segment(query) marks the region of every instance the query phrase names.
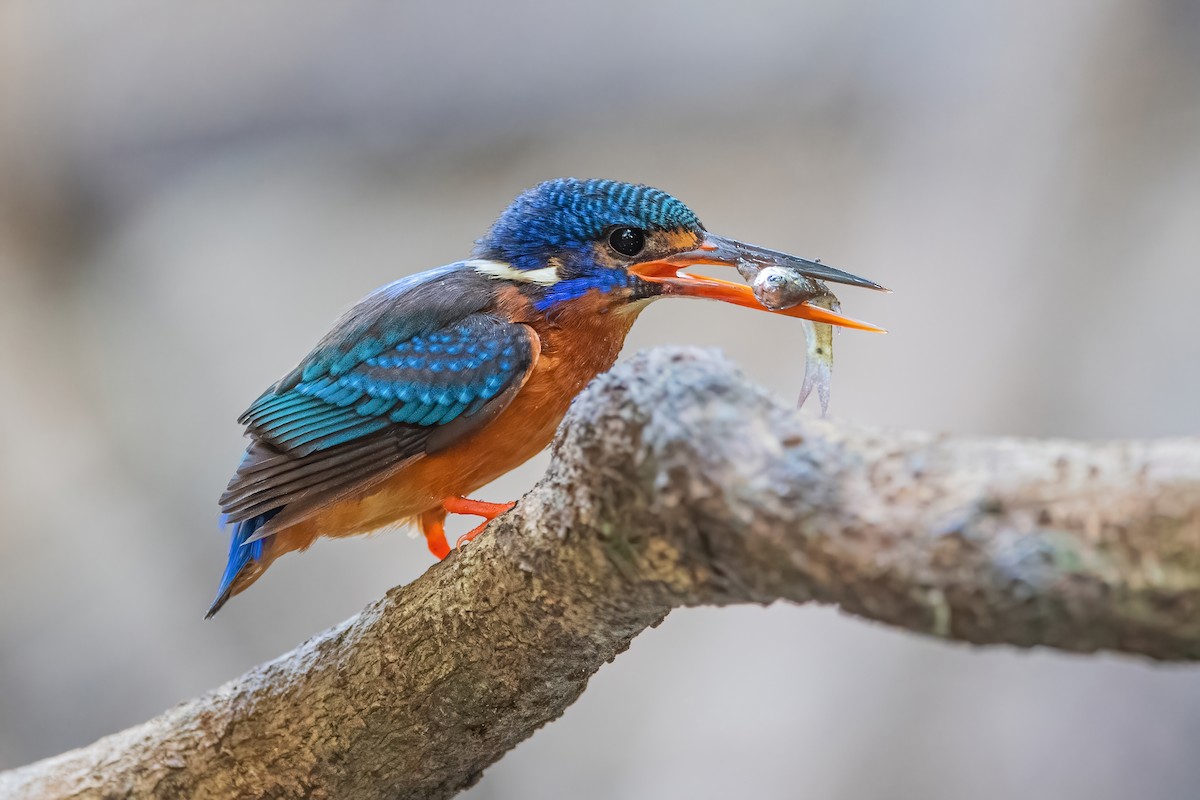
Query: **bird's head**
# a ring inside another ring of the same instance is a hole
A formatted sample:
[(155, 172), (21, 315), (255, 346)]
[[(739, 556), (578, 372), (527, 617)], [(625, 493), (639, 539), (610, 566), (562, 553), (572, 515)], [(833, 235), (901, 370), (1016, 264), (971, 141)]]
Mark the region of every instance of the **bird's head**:
[[(515, 282), (529, 292), (539, 310), (548, 311), (586, 296), (601, 296), (609, 307), (639, 309), (648, 301), (665, 296), (704, 297), (766, 311), (746, 285), (681, 272), (688, 267), (699, 265), (786, 267), (818, 280), (881, 289), (877, 284), (823, 264), (709, 234), (696, 215), (680, 201), (665, 192), (647, 186), (607, 180), (580, 180), (568, 178), (547, 181), (523, 193), (505, 210), (477, 246), (472, 264), (476, 270), (496, 279)], [(776, 313), (837, 325), (872, 330), (880, 329), (804, 302)]]

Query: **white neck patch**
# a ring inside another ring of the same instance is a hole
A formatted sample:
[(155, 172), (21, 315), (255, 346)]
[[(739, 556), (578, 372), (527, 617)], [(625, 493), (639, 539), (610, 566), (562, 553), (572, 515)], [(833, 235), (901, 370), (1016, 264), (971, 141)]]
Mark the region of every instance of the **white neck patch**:
[(557, 265), (534, 270), (524, 270), (518, 269), (505, 262), (486, 259), (472, 259), (464, 263), (479, 273), (495, 279), (511, 280), (517, 282), (534, 283), (546, 286), (553, 285), (560, 281)]

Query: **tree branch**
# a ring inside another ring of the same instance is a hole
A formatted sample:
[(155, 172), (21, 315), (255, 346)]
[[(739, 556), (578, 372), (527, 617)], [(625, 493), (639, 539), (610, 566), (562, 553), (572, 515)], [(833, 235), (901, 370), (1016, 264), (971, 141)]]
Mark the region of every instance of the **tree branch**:
[(572, 704), (595, 671), (676, 606), (815, 600), (914, 631), (981, 644), (1043, 645), (1079, 652), (1109, 649), (1161, 659), (1200, 660), (1200, 439), (1094, 444), (883, 433), (800, 417), (748, 384), (726, 362), (700, 351), (672, 349), (646, 352), (595, 381), (574, 404), (553, 448), (553, 464), (535, 489), (470, 547), (290, 653), (149, 722), (60, 756), (0, 775), (0, 795), (7, 797), (449, 797), (476, 781), (484, 768)]

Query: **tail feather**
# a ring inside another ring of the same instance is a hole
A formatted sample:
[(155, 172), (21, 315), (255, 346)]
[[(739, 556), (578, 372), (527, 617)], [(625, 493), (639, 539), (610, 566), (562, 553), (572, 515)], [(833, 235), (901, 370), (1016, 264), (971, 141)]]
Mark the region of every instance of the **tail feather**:
[(269, 543), (267, 539), (259, 539), (252, 542), (248, 542), (260, 528), (283, 509), (277, 508), (246, 520), (234, 523), (227, 564), (218, 589), (217, 596), (204, 617), (208, 619), (215, 615), (233, 594), (238, 576), (253, 562), (257, 563), (262, 560), (265, 546)]

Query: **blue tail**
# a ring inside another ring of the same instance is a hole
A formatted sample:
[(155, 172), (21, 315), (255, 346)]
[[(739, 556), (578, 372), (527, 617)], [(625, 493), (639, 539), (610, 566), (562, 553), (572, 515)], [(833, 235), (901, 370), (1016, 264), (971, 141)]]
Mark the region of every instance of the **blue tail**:
[[(235, 579), (251, 560), (256, 561), (261, 560), (267, 539), (261, 539), (246, 546), (245, 541), (283, 509), (274, 509), (261, 515), (234, 524), (227, 564), (215, 599), (205, 616), (206, 620), (215, 615), (230, 597)], [(223, 524), (227, 521), (222, 517)]]

